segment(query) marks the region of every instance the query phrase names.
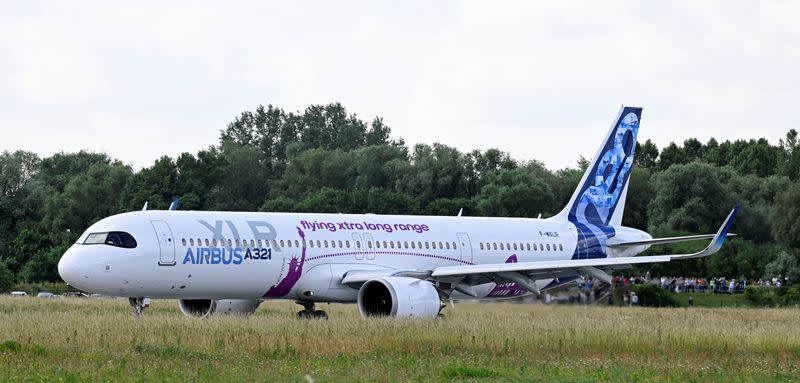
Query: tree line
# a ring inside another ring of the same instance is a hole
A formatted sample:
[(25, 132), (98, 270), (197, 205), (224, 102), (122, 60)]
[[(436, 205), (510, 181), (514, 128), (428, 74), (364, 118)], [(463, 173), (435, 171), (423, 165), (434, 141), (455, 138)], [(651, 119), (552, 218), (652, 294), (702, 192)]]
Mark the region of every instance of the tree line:
[[(174, 197), (179, 197), (182, 210), (208, 210), (452, 215), (462, 209), (465, 216), (547, 217), (558, 212), (568, 201), (589, 162), (581, 156), (576, 166), (552, 171), (536, 160), (518, 160), (499, 149), (464, 152), (442, 143), (408, 145), (401, 139), (392, 139), (390, 127), (379, 117), (366, 122), (337, 103), (312, 106), (301, 112), (287, 112), (271, 105), (242, 113), (220, 131), (219, 142), (194, 154), (185, 152), (175, 158), (164, 156), (139, 171), (106, 154), (88, 152), (60, 153), (44, 158), (27, 151), (3, 152), (0, 156), (0, 290), (15, 282), (58, 281), (57, 260), (88, 226), (108, 215), (140, 209), (147, 200), (151, 209), (166, 209)], [(714, 232), (732, 207), (738, 203), (742, 209), (732, 229), (740, 235), (726, 245), (719, 256), (647, 267), (652, 272), (660, 275), (758, 277), (781, 274), (795, 280), (800, 280), (800, 144), (793, 129), (776, 146), (763, 139), (701, 142), (693, 138), (659, 149), (650, 141), (638, 144), (623, 224), (648, 231), (657, 236)], [(651, 253), (692, 251), (703, 243), (652, 247)]]

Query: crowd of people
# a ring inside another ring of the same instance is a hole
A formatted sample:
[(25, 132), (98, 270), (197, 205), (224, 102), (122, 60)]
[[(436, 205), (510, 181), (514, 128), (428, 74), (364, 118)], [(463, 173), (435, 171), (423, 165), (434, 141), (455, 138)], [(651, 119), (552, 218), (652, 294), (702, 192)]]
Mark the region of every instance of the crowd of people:
[(779, 275), (771, 278), (758, 279), (756, 282), (743, 277), (739, 278), (713, 277), (715, 278), (691, 277), (659, 277), (651, 278), (649, 272), (643, 276), (628, 277), (624, 276), (619, 277), (613, 276), (611, 280), (611, 285), (616, 287), (650, 283), (658, 285), (664, 289), (675, 293), (692, 292), (723, 294), (728, 294), (743, 293), (746, 287), (751, 285), (762, 286), (770, 286), (779, 287), (788, 284), (788, 279)]
[[(713, 278), (693, 277), (651, 277), (649, 272), (644, 275), (631, 277), (623, 276), (611, 276), (611, 287), (623, 287), (644, 284), (653, 284), (671, 292), (680, 293), (699, 293), (732, 294), (743, 293), (746, 287), (750, 286), (781, 287), (789, 284), (788, 278), (779, 275), (771, 278), (762, 278), (755, 281), (741, 277), (735, 278), (717, 277)], [(592, 303), (611, 291), (606, 283), (600, 283), (590, 276), (583, 276), (577, 280), (578, 289), (569, 294), (561, 294), (553, 295), (546, 293), (543, 297), (544, 303)], [(638, 304), (638, 297), (632, 291), (623, 295), (624, 305), (634, 305)]]

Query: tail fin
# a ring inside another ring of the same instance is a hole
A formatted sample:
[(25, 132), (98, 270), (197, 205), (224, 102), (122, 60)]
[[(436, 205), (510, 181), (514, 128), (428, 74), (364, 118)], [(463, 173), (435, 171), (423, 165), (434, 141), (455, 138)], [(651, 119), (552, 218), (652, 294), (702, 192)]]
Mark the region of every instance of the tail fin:
[(613, 123), (596, 155), (584, 174), (577, 188), (566, 207), (557, 216), (573, 222), (601, 227), (611, 225), (617, 226), (621, 225), (622, 217), (635, 150), (642, 108), (623, 106)]

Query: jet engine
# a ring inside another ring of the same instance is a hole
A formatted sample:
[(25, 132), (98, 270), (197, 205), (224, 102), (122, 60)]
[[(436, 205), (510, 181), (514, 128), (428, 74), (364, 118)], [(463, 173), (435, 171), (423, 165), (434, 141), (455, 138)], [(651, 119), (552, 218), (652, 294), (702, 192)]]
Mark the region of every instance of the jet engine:
[(185, 316), (203, 318), (212, 315), (247, 315), (251, 314), (255, 311), (262, 301), (258, 299), (225, 299), (221, 300), (207, 299), (181, 299), (179, 303), (180, 310)]
[(396, 317), (431, 318), (437, 317), (442, 307), (440, 296), (433, 283), (415, 278), (405, 277), (382, 277), (367, 281), (360, 288), (357, 301), (359, 311), (363, 317), (387, 316)]

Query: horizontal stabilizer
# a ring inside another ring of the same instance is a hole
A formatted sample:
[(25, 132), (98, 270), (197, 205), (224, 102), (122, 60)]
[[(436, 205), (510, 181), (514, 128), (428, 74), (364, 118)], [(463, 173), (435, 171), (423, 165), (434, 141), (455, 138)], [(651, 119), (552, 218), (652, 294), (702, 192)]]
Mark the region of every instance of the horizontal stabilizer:
[[(662, 244), (674, 243), (709, 239), (714, 238), (716, 234), (703, 234), (701, 235), (696, 235), (675, 237), (659, 238), (647, 240), (610, 243), (610, 241), (606, 245), (610, 248), (620, 248), (636, 246), (648, 246)], [(730, 233), (726, 234), (728, 238), (737, 236), (735, 235), (737, 234)]]

